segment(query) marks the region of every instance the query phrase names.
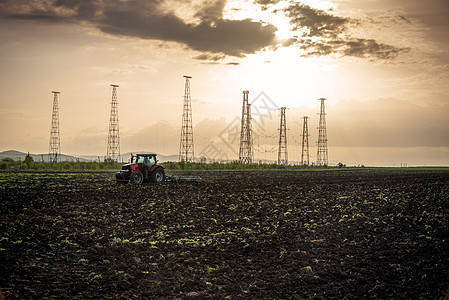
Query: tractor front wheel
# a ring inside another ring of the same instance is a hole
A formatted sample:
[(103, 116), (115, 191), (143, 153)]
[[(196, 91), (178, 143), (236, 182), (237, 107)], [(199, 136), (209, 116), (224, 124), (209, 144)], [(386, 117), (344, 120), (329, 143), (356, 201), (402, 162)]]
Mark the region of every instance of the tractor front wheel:
[(138, 171), (134, 171), (130, 176), (130, 181), (135, 184), (142, 184), (144, 179), (142, 172)]
[(160, 183), (164, 181), (165, 181), (165, 173), (163, 169), (161, 168), (156, 168), (152, 173), (152, 181), (156, 183)]

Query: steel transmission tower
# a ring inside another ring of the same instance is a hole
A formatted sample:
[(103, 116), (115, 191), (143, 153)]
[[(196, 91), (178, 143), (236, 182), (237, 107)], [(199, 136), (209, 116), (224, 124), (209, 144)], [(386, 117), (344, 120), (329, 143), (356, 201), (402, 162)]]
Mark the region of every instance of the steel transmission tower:
[(286, 118), (285, 113), (286, 107), (281, 107), (280, 110), (281, 110), (280, 129), (279, 141), (278, 160), (278, 165), (288, 165), (287, 145), (286, 126)]
[(185, 85), (184, 101), (182, 123), (182, 127), (180, 144), (179, 159), (180, 161), (189, 162), (194, 162), (194, 149), (193, 136), (192, 113), (191, 101), (190, 86), (190, 82), (191, 76), (182, 76), (186, 78)]
[(251, 113), (251, 105), (248, 101), (248, 97), (249, 91), (245, 90), (247, 91), (243, 91), (243, 100), (242, 111), (241, 130), (240, 145), (239, 156), (239, 161), (242, 163), (249, 164), (253, 162), (252, 139)]
[(60, 94), (60, 92), (56, 91), (51, 91), (54, 95), (53, 106), (52, 117), (51, 130), (49, 148), (49, 161), (52, 162), (56, 162), (61, 161), (60, 154), (61, 156), (60, 141), (59, 116), (58, 99), (58, 94)]
[(321, 104), (320, 111), (319, 115), (320, 115), (319, 125), (318, 129), (319, 129), (318, 139), (317, 156), (317, 160), (316, 164), (319, 166), (327, 166), (328, 164), (328, 153), (327, 140), (326, 125), (325, 114), (326, 116), (325, 110), (325, 106), (324, 101), (327, 99), (323, 98), (320, 98)]
[(109, 122), (108, 146), (107, 149), (107, 157), (114, 161), (118, 161), (120, 156), (120, 152), (119, 129), (118, 108), (117, 93), (117, 89), (118, 85), (110, 84), (113, 88), (112, 93), (111, 110)]
[(309, 141), (308, 136), (309, 138), (308, 127), (308, 118), (309, 117), (305, 116), (302, 118), (304, 119), (303, 124), (302, 143), (301, 163), (301, 165), (309, 165)]

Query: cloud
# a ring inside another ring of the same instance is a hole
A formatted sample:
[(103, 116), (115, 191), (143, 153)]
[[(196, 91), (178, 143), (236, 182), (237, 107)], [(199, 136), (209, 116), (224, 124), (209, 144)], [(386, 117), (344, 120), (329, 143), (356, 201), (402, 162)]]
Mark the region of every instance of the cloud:
[(79, 0), (55, 0), (51, 1), (25, 0), (21, 1), (7, 0), (2, 0), (0, 4), (0, 16), (2, 16), (13, 19), (19, 19), (43, 21), (55, 22), (66, 22), (80, 20), (92, 19), (99, 11), (100, 5), (98, 0), (89, 1)]
[(367, 101), (345, 100), (328, 109), (328, 137), (331, 145), (336, 146), (379, 147), (449, 147), (449, 118), (447, 118), (448, 105), (416, 105), (409, 101), (392, 98), (386, 98)]
[(203, 53), (194, 57), (193, 58), (193, 59), (200, 60), (217, 61), (223, 60), (226, 56), (221, 54), (213, 54), (207, 53)]
[(254, 0), (254, 3), (257, 4), (264, 5), (277, 4), (282, 0)]
[(282, 1), (280, 0), (254, 0), (254, 3), (257, 4), (261, 5), (263, 11), (264, 10), (268, 10), (269, 5), (275, 5)]
[(223, 17), (223, 13), (227, 0), (207, 0), (200, 5), (198, 10), (195, 16), (200, 18), (200, 19), (204, 21), (207, 20), (215, 20), (222, 19)]
[(395, 59), (399, 54), (408, 52), (411, 48), (400, 48), (387, 44), (379, 43), (373, 39), (349, 38), (345, 39), (337, 38), (333, 40), (323, 41), (323, 40), (315, 42), (309, 39), (303, 39), (298, 41), (300, 44), (300, 48), (307, 52), (302, 56), (323, 56), (335, 53), (345, 56), (374, 59)]
[[(225, 19), (223, 15), (227, 0), (205, 0), (192, 2), (188, 7), (194, 10), (194, 21), (186, 21), (171, 8), (177, 3), (185, 5), (183, 0), (154, 0), (150, 1), (140, 0), (94, 0), (90, 1), (80, 0), (23, 0), (19, 1), (3, 0), (0, 3), (0, 16), (4, 18), (62, 23), (75, 23), (92, 27), (111, 35), (153, 40), (177, 42), (201, 53), (193, 58), (212, 63), (222, 61), (229, 56), (241, 58), (267, 48), (289, 47), (295, 46), (303, 51), (302, 57), (330, 55), (349, 56), (374, 60), (392, 60), (402, 53), (407, 53), (410, 49), (383, 43), (371, 38), (361, 38), (352, 36), (348, 33), (353, 26), (360, 24), (360, 20), (339, 16), (330, 11), (321, 10), (302, 3), (290, 2), (284, 10), (277, 11), (273, 5), (279, 4), (282, 0), (253, 0), (253, 4), (260, 5), (264, 9), (273, 8), (272, 13), (284, 13), (290, 20), (295, 36), (280, 42), (276, 37), (277, 28), (270, 24), (249, 19), (237, 20)], [(396, 21), (407, 22), (407, 17), (396, 15)]]
[(403, 21), (407, 23), (411, 23), (410, 19), (407, 18), (407, 17), (400, 15), (396, 17), (401, 21)]
[[(179, 139), (181, 132), (181, 128), (172, 124), (174, 123), (163, 120), (137, 131), (121, 132), (121, 152), (124, 153), (130, 151), (149, 151), (166, 155), (176, 154), (179, 149)], [(197, 123), (193, 129), (193, 134), (195, 142), (195, 155), (199, 154), (204, 147), (213, 139), (217, 137), (226, 125), (226, 118), (215, 119), (205, 118)], [(107, 143), (107, 136), (106, 139), (102, 139), (103, 143)]]
[(176, 152), (179, 147), (180, 128), (175, 127), (169, 121), (160, 121), (150, 126), (145, 127), (140, 130), (121, 133), (121, 153), (139, 151), (145, 151), (169, 155), (176, 153)]
[(203, 139), (207, 141), (208, 141), (218, 136), (222, 130), (226, 127), (226, 120), (225, 118), (221, 118), (216, 120), (207, 118), (205, 118), (196, 124), (194, 128), (194, 135), (199, 139)]
[(390, 45), (379, 43), (372, 39), (363, 39), (357, 38), (345, 42), (345, 47), (343, 52), (346, 56), (363, 57), (372, 57), (382, 59), (392, 59), (396, 57), (401, 53), (405, 53), (411, 50), (408, 48), (400, 48)]
[(99, 11), (100, 5), (98, 0), (89, 1), (79, 0), (56, 0), (54, 4), (57, 7), (64, 9), (70, 9), (74, 11), (76, 17), (80, 19), (90, 19), (95, 17), (97, 12)]
[(290, 38), (288, 39), (284, 41), (283, 40), (282, 46), (284, 47), (288, 47), (294, 44), (298, 41), (297, 38)]
[[(290, 18), (290, 22), (293, 30), (301, 32), (300, 37), (291, 39), (284, 41), (283, 46), (286, 47), (293, 45), (298, 45), (300, 49), (306, 51), (302, 56), (306, 57), (311, 56), (324, 56), (332, 54), (337, 54), (343, 56), (349, 56), (369, 59), (374, 60), (378, 59), (387, 60), (396, 58), (399, 54), (408, 52), (411, 48), (403, 48), (379, 42), (373, 39), (359, 38), (350, 36), (348, 32), (351, 26), (361, 24), (359, 20), (337, 16), (322, 10), (316, 9), (304, 4), (298, 3), (294, 3), (283, 10), (286, 16)], [(406, 20), (403, 16), (400, 20), (404, 21)]]
[(12, 19), (21, 19), (54, 22), (76, 22), (82, 24), (89, 24), (105, 33), (117, 36), (122, 36), (153, 40), (170, 41), (181, 43), (194, 50), (230, 56), (240, 57), (254, 53), (275, 43), (275, 37), (276, 27), (247, 19), (241, 20), (233, 20), (223, 19), (224, 0), (206, 1), (196, 7), (197, 11), (196, 16), (201, 20), (197, 23), (188, 23), (174, 13), (163, 8), (164, 1), (160, 0), (147, 1), (141, 0), (132, 0), (124, 1), (116, 0), (100, 1), (64, 0), (42, 1), (32, 0), (16, 2), (9, 0), (4, 0), (0, 5), (0, 15)]
[(135, 37), (146, 39), (152, 39), (178, 42), (186, 45), (191, 49), (204, 52), (219, 53), (231, 56), (241, 57), (258, 51), (274, 43), (276, 27), (269, 25), (264, 25), (258, 22), (254, 22), (248, 19), (244, 20), (234, 20), (218, 19), (212, 22), (206, 21), (202, 21), (198, 24), (187, 24), (181, 19), (173, 14), (153, 14), (146, 12), (145, 7), (138, 8), (131, 6), (109, 7), (104, 10), (102, 20), (97, 25), (102, 31), (110, 34)]
[(290, 19), (290, 23), (293, 27), (294, 30), (305, 29), (306, 31), (305, 35), (311, 37), (319, 37), (334, 38), (345, 31), (349, 23), (354, 21), (348, 18), (345, 18), (332, 15), (322, 10), (315, 9), (307, 5), (299, 3), (296, 3), (286, 8), (284, 11)]

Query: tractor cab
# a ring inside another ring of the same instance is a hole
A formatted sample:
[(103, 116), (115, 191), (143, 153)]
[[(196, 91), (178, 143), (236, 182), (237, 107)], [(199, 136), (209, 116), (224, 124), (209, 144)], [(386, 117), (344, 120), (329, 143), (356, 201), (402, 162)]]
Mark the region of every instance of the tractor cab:
[(164, 166), (157, 164), (157, 154), (139, 154), (135, 155), (131, 154), (131, 163), (123, 165), (121, 171), (116, 173), (116, 182), (131, 182), (135, 184), (141, 184), (145, 181), (152, 181), (157, 183), (165, 181), (165, 175)]
[[(156, 163), (156, 155), (154, 154), (137, 154), (135, 157), (136, 163), (140, 163), (144, 164), (148, 166), (150, 166)], [(134, 158), (134, 156), (131, 157)]]

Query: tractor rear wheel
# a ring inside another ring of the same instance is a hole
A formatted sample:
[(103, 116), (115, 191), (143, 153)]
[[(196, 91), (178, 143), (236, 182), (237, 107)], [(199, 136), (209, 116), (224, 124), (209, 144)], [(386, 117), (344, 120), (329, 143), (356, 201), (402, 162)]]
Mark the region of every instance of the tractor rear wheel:
[(151, 175), (152, 177), (152, 181), (156, 183), (159, 183), (165, 181), (165, 173), (163, 169), (159, 167), (153, 171)]
[(142, 184), (144, 179), (142, 172), (138, 171), (134, 171), (130, 176), (130, 181), (135, 184)]

